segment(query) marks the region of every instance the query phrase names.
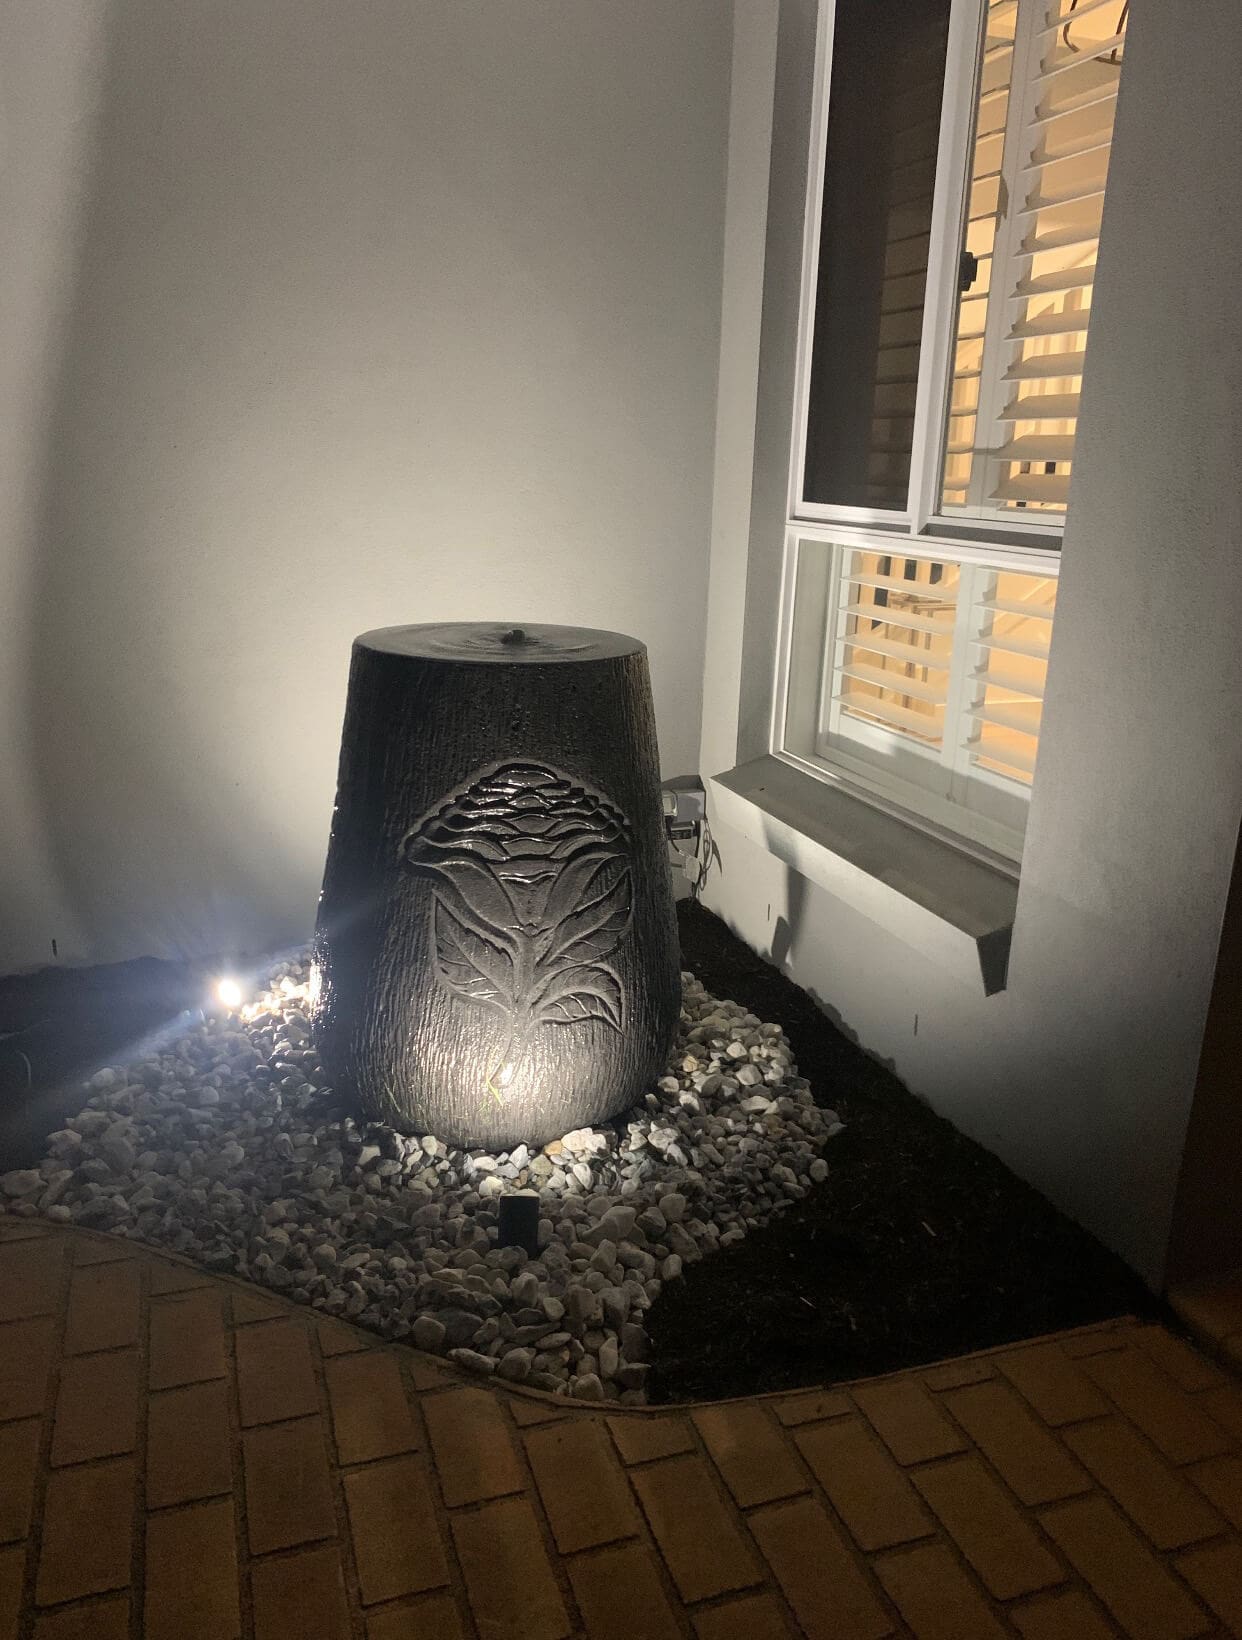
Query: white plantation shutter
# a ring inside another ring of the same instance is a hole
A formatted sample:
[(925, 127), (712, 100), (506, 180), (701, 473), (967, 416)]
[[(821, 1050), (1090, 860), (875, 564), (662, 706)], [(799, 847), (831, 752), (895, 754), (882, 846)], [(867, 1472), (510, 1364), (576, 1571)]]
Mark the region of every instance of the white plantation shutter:
[(983, 359), (998, 228), (1007, 191), (1003, 170), (1018, 8), (1016, 0), (989, 0), (979, 80), (971, 170), (965, 213), (963, 264), (970, 263), (968, 288), (960, 294), (947, 427), (947, 444), (943, 472), (943, 504), (949, 509), (964, 507), (971, 498), (980, 408)]
[(1029, 786), (1033, 775), (1041, 721), (1056, 591), (1055, 579), (1031, 575), (1000, 572), (993, 577), (996, 586), (979, 599), (977, 607), (982, 620), (981, 630), (971, 638), (973, 653), (969, 700), (965, 708), (967, 749), (972, 765)]
[(928, 559), (911, 560), (873, 552), (850, 553), (839, 582), (839, 628), (841, 636), (832, 679), (832, 701), (844, 716), (898, 733), (924, 747), (942, 745), (957, 611), (957, 569)]
[[(1068, 499), (1095, 267), (1128, 8), (1127, 0), (995, 0), (989, 5), (966, 231), (966, 248), (979, 258), (980, 277), (961, 298), (942, 497), (945, 507), (982, 515), (1018, 512), (1062, 513)], [(1003, 112), (1003, 155), (998, 153), (998, 124)]]
[[(988, 794), (1009, 792), (1001, 807), (1029, 789), (1035, 766), (1057, 584), (1055, 576), (937, 559), (905, 557), (895, 545), (889, 552), (839, 547), (830, 598), (834, 611), (825, 686), (823, 751), (843, 748), (882, 769), (893, 762), (894, 745), (904, 748), (903, 779), (985, 812), (998, 806)], [(974, 788), (982, 778), (988, 788), (981, 796)]]

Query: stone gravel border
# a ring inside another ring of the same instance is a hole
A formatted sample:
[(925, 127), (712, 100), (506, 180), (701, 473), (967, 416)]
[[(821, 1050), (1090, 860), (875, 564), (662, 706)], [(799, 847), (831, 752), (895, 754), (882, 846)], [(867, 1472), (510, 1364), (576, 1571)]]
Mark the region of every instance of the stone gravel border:
[[(0, 1208), (125, 1235), (252, 1281), (478, 1372), (587, 1400), (644, 1404), (647, 1371), (646, 1310), (685, 1264), (732, 1245), (827, 1175), (821, 1147), (842, 1127), (833, 1112), (816, 1106), (780, 1027), (708, 994), (691, 974), (683, 974), (682, 1022), (666, 1074), (636, 1108), (604, 1127), (576, 1130), (534, 1152), (522, 1146), (500, 1154), (454, 1148), (432, 1135), (412, 1136), (341, 1113), (310, 1041), (311, 969), (303, 958), (275, 966), (252, 1004), (206, 1016), (133, 1063), (101, 1070), (86, 1086), (87, 1106), (50, 1139), (41, 1165), (0, 1176)], [(496, 1245), (497, 1196), (521, 1188), (539, 1193), (539, 1256)]]

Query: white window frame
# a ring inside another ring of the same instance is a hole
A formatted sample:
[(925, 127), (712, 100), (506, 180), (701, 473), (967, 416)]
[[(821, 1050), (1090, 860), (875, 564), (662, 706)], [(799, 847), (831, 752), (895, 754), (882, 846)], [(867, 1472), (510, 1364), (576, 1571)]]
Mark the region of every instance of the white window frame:
[[(928, 765), (927, 783), (886, 772), (881, 765), (838, 744), (829, 751), (823, 747), (823, 701), (835, 663), (836, 645), (847, 640), (826, 609), (842, 590), (839, 556), (853, 550), (888, 553), (895, 557), (949, 560), (961, 566), (964, 581), (958, 599), (951, 698), (945, 713), (945, 732), (957, 736), (966, 713), (963, 697), (971, 681), (966, 653), (978, 644), (976, 604), (969, 594), (969, 579), (982, 573), (1012, 571), (1056, 579), (1061, 565), (1058, 554), (995, 545), (954, 542), (948, 546), (934, 539), (846, 526), (827, 529), (814, 524), (791, 524), (787, 531), (781, 581), (777, 677), (772, 699), (770, 742), (775, 757), (826, 782), (849, 787), (879, 807), (1011, 874), (1020, 853), (1027, 788), (985, 768), (970, 765), (967, 744), (958, 737), (937, 752), (857, 721), (850, 725), (850, 738)], [(967, 779), (975, 788), (1002, 794), (996, 806), (964, 802), (959, 790)]]
[[(790, 523), (828, 522), (881, 527), (915, 535), (931, 534), (945, 543), (975, 539), (1001, 547), (1025, 544), (1035, 551), (1058, 552), (1065, 519), (1043, 514), (1031, 519), (997, 509), (993, 518), (943, 512), (939, 505), (957, 308), (959, 255), (969, 186), (975, 93), (983, 53), (987, 0), (951, 0), (945, 64), (945, 84), (936, 166), (907, 508), (877, 509), (813, 502), (804, 497), (804, 482), (820, 245), (820, 215), (827, 147), (833, 40), (838, 0), (819, 0), (810, 141), (786, 514)], [(1011, 96), (1007, 119), (1006, 148), (1011, 147), (1011, 132), (1027, 120), (1028, 100)], [(1026, 7), (1027, 26), (1015, 40), (1015, 65), (1025, 60), (1034, 42), (1033, 7)], [(1002, 305), (996, 302), (988, 319), (994, 325)], [(1001, 227), (1004, 234), (1012, 232), (1013, 216)]]
[[(804, 544), (833, 549), (857, 547), (909, 558), (930, 557), (963, 565), (1058, 576), (1064, 518), (1045, 514), (1032, 518), (1006, 513), (984, 518), (941, 511), (940, 499), (957, 321), (959, 255), (970, 180), (976, 90), (984, 46), (987, 0), (951, 0), (931, 224), (907, 507), (889, 510), (811, 502), (804, 495), (813, 342), (819, 267), (821, 206), (826, 156), (836, 0), (818, 0), (802, 255), (777, 643), (769, 743), (773, 756), (826, 782), (844, 786), (876, 805), (1014, 875), (1021, 852), (1021, 829), (998, 825), (951, 801), (925, 794), (911, 802), (911, 791), (837, 748), (828, 755), (790, 744), (787, 732), (792, 701), (813, 686), (823, 692), (823, 671), (830, 663), (833, 636), (820, 627), (816, 654), (795, 606), (800, 551)], [(1028, 25), (1015, 42), (1015, 64), (1032, 47), (1034, 6), (1026, 7)], [(1026, 97), (1011, 97), (1006, 126), (1026, 118)], [(1018, 783), (976, 768), (970, 778), (1018, 790)]]

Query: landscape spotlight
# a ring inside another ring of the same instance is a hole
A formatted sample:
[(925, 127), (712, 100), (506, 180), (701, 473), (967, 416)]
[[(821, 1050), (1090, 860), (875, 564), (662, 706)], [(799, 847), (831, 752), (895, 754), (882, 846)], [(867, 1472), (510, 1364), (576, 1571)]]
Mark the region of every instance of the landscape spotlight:
[(231, 1011), (235, 1011), (241, 1007), (243, 1000), (242, 988), (235, 979), (229, 977), (219, 978), (216, 984), (216, 994), (220, 1003)]

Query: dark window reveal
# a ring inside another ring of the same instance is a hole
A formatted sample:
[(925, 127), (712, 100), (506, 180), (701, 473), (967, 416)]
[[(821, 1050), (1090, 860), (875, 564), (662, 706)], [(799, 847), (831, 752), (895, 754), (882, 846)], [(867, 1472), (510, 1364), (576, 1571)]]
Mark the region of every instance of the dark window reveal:
[(906, 508), (950, 0), (838, 0), (834, 33), (809, 403), (804, 493), (810, 502), (901, 510)]

